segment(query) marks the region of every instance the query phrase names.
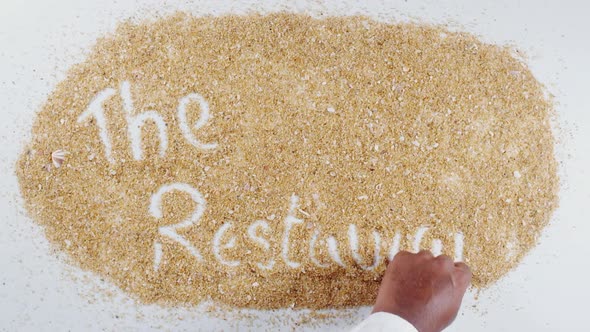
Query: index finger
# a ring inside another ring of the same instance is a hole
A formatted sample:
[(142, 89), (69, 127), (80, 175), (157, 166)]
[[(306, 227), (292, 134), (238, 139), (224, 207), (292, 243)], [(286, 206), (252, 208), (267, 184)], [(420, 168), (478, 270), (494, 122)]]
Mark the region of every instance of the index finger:
[(472, 273), (469, 267), (465, 263), (461, 262), (454, 263), (453, 278), (454, 284), (459, 287), (464, 291), (468, 288), (471, 282), (472, 277)]

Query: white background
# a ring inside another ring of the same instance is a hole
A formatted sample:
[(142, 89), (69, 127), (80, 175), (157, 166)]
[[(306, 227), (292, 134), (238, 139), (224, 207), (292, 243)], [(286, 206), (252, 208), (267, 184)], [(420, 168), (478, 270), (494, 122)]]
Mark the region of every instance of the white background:
[[(132, 330), (292, 330), (307, 315), (306, 311), (281, 310), (265, 312), (219, 309), (216, 315), (203, 313), (205, 305), (198, 308), (164, 308), (138, 304), (98, 277), (68, 265), (47, 243), (40, 228), (24, 215), (14, 172), (14, 163), (29, 135), (34, 114), (71, 64), (83, 61), (85, 53), (98, 37), (114, 29), (117, 22), (128, 17), (154, 17), (156, 12), (165, 13), (180, 9), (199, 14), (245, 13), (249, 11), (264, 12), (282, 10), (310, 13), (317, 16), (363, 14), (382, 20), (400, 20), (417, 19), (438, 23), (445, 23), (476, 34), (488, 42), (515, 45), (530, 56), (529, 63), (535, 76), (556, 96), (557, 105), (556, 135), (559, 139), (557, 157), (561, 164), (561, 203), (539, 244), (516, 270), (474, 299), (474, 291), (467, 294), (460, 315), (449, 331), (588, 331), (589, 260), (590, 219), (586, 210), (590, 203), (590, 179), (587, 174), (590, 163), (590, 38), (589, 1), (473, 1), (326, 1), (293, 1), (283, 4), (278, 1), (124, 1), (42, 0), (36, 1), (0, 0), (0, 331)], [(299, 327), (312, 330), (341, 329), (365, 316), (370, 309), (362, 308), (336, 312), (337, 318)]]

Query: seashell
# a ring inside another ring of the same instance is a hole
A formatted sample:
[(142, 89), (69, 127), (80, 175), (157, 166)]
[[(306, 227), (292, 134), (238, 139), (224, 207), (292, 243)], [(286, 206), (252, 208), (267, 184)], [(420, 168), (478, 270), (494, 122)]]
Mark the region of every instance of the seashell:
[(65, 159), (65, 156), (70, 153), (64, 150), (59, 149), (53, 152), (52, 152), (51, 156), (53, 164), (56, 168), (59, 168), (61, 166)]

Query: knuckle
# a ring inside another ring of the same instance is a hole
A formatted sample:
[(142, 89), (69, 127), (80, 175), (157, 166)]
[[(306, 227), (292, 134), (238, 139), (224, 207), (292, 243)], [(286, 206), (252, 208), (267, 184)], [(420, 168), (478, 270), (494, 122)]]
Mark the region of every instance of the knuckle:
[(406, 256), (411, 255), (411, 253), (407, 251), (403, 250), (401, 251), (400, 251), (395, 255), (398, 256)]
[(468, 265), (463, 262), (457, 262), (456, 264), (455, 262), (455, 267), (456, 267), (463, 272), (467, 274), (471, 275), (471, 270)]
[(417, 255), (423, 257), (433, 257), (432, 253), (428, 250), (422, 250), (418, 252)]
[(404, 251), (400, 251), (393, 257), (392, 261), (397, 261), (395, 260), (403, 259), (405, 257), (412, 255), (410, 252)]

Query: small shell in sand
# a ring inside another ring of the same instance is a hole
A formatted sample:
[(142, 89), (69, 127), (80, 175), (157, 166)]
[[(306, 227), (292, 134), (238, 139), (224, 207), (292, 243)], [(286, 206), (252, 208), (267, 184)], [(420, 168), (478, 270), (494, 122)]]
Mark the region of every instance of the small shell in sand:
[(69, 152), (60, 149), (53, 152), (52, 152), (51, 156), (53, 164), (56, 168), (59, 168), (65, 160), (65, 156), (70, 153)]

